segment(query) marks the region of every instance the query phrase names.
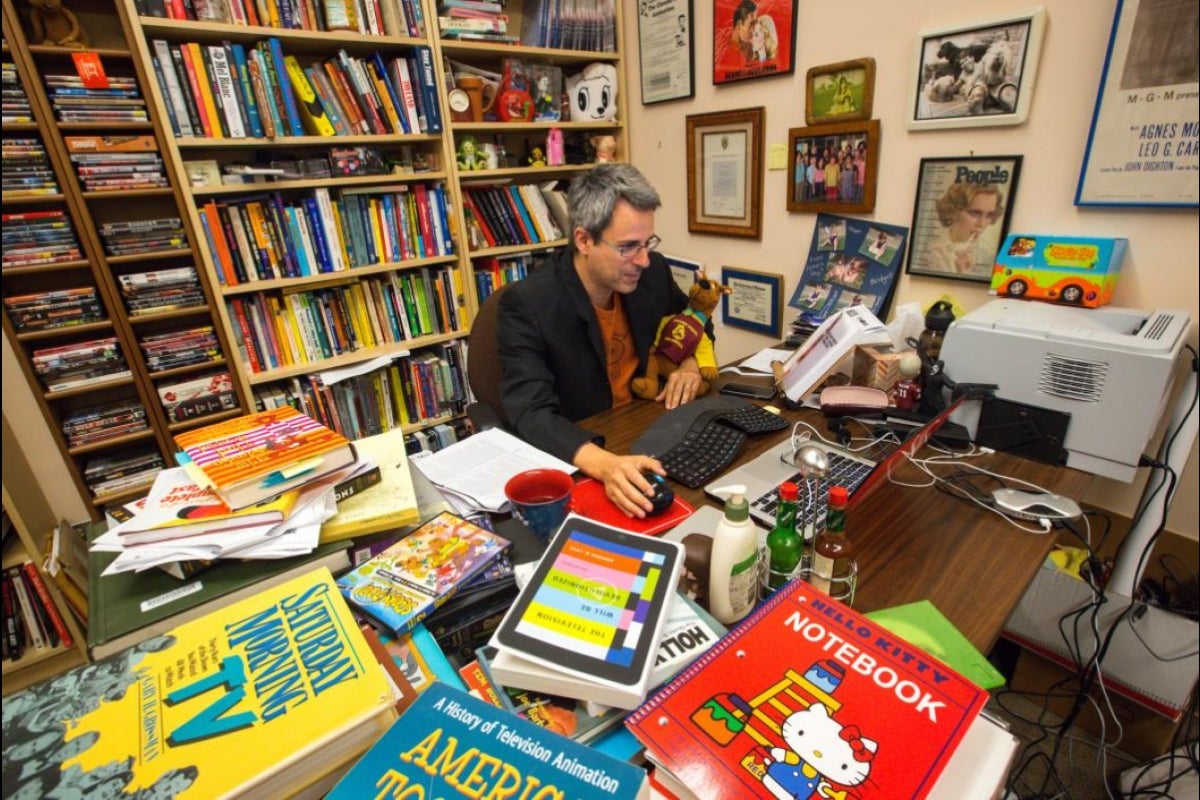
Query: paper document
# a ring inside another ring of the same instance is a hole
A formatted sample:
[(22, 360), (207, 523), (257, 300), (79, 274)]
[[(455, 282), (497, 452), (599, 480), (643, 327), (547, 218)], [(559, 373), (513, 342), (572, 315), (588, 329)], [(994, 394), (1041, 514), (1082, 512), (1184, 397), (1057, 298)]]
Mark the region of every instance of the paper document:
[(538, 468), (558, 469), (570, 474), (575, 471), (575, 467), (526, 443), (514, 436), (498, 429), (489, 429), (473, 435), (437, 452), (414, 454), (410, 462), (445, 493), (465, 499), (476, 509), (496, 513), (507, 509), (507, 501), (504, 495), (504, 486), (511, 477), (523, 471)]
[(772, 348), (765, 348), (734, 366), (723, 368), (720, 372), (732, 372), (743, 375), (752, 374), (762, 374), (773, 375), (772, 362), (784, 363), (793, 353), (792, 349)]

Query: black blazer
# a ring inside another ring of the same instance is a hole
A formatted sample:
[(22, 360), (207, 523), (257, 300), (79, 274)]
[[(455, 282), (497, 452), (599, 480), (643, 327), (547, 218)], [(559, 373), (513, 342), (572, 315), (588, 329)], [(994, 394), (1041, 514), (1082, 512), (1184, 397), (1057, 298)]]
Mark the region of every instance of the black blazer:
[[(498, 327), (499, 349), (503, 370), (502, 395), (505, 414), (517, 434), (527, 442), (570, 463), (580, 446), (590, 441), (603, 445), (603, 438), (573, 423), (613, 405), (600, 329), (588, 296), (574, 266), (572, 249), (564, 247), (532, 274), (510, 287), (500, 299)], [(661, 318), (686, 308), (687, 298), (674, 281), (666, 261), (660, 254), (651, 252), (651, 262), (633, 293), (622, 296), (639, 360), (638, 374), (643, 374)]]

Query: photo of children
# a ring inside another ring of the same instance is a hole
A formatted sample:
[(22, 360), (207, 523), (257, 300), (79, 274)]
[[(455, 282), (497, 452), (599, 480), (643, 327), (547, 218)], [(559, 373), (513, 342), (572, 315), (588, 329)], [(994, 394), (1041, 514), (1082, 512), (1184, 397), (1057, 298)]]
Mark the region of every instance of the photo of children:
[(863, 245), (859, 252), (889, 267), (898, 250), (898, 246), (887, 233), (876, 228), (871, 228), (864, 240)]
[(859, 256), (848, 256), (839, 254), (829, 256), (828, 266), (823, 277), (826, 282), (838, 284), (853, 289), (861, 288), (866, 278), (868, 260)]

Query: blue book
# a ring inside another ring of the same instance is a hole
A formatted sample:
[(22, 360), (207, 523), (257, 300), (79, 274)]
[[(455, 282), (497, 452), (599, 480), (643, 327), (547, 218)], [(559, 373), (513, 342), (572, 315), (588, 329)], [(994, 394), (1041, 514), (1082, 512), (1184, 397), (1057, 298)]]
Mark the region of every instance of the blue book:
[(415, 48), (418, 58), (420, 70), (420, 89), (425, 100), (427, 127), (424, 133), (439, 133), (443, 130), (443, 126), (433, 64), (432, 51), (428, 46), (422, 45)]
[(404, 104), (395, 85), (389, 75), (382, 57), (379, 52), (375, 52), (365, 63), (374, 74), (376, 79), (383, 84), (396, 110), (403, 133), (416, 133), (409, 129), (409, 122), (404, 111)]
[(319, 272), (323, 273), (333, 271), (328, 245), (322, 225), (316, 199), (312, 197), (305, 197), (302, 201), (310, 233), (313, 238), (312, 245), (316, 256), (319, 262)]
[(305, 276), (313, 275), (315, 271), (308, 258), (308, 254), (304, 244), (304, 240), (299, 223), (297, 207), (289, 205), (284, 207), (284, 213), (286, 217), (288, 234), (294, 246), (300, 275)]
[(228, 46), (231, 53), (235, 76), (234, 87), (242, 107), (245, 112), (250, 136), (261, 139), (265, 134), (262, 124), (257, 102), (253, 91), (245, 49), (241, 43), (233, 43)]
[(474, 776), (480, 795), (517, 797), (520, 787), (526, 787), (520, 795), (577, 798), (605, 797), (626, 800), (649, 797), (647, 773), (640, 767), (622, 761), (536, 725), (454, 687), (438, 682), (422, 693), (382, 737), (337, 784), (328, 796), (328, 800), (353, 800), (384, 795), (403, 797), (408, 789), (428, 798), (461, 796), (466, 775)]
[(434, 207), (441, 221), (439, 232), (441, 239), (441, 247), (439, 252), (443, 255), (450, 255), (454, 253), (454, 243), (450, 235), (449, 214), (444, 185), (439, 184), (430, 188), (434, 197)]
[(294, 91), (289, 80), (281, 43), (278, 38), (270, 37), (268, 41), (269, 50), (274, 76), (277, 81), (284, 104), (289, 129), (292, 136), (305, 136), (305, 131), (299, 113)]

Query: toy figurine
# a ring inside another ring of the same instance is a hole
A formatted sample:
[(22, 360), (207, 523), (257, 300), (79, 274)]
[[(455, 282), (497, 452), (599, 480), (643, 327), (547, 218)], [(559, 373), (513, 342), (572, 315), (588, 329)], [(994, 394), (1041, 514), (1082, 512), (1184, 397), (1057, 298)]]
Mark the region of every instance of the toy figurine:
[(29, 0), (32, 10), (30, 15), (31, 31), (30, 39), (32, 43), (50, 46), (60, 46), (75, 49), (82, 49), (88, 47), (89, 43), (88, 35), (72, 12), (62, 6), (62, 0)]
[(732, 289), (707, 278), (701, 271), (689, 292), (688, 308), (677, 314), (665, 317), (660, 324), (656, 340), (649, 353), (646, 374), (631, 381), (632, 395), (641, 399), (653, 400), (661, 391), (659, 378), (668, 376), (688, 357), (695, 357), (703, 380), (697, 390), (697, 396), (707, 393), (709, 381), (714, 380), (718, 375), (710, 316), (722, 296), (732, 293)]
[(611, 64), (597, 62), (586, 65), (581, 72), (565, 79), (571, 106), (570, 120), (578, 122), (586, 122), (615, 121), (617, 116), (616, 98), (618, 85), (616, 67)]
[(465, 135), (460, 141), (458, 147), (457, 160), (459, 168), (469, 172), (488, 169), (488, 156), (479, 146), (474, 137)]
[(564, 140), (563, 131), (559, 128), (552, 128), (547, 132), (546, 146), (547, 164), (551, 166), (559, 166), (566, 163), (565, 158)]
[(545, 156), (541, 147), (533, 146), (528, 157), (529, 166), (534, 167), (544, 167), (547, 165)]
[(604, 134), (599, 134), (591, 136), (589, 141), (595, 152), (595, 163), (610, 163), (616, 161), (616, 157), (617, 141), (615, 136)]

